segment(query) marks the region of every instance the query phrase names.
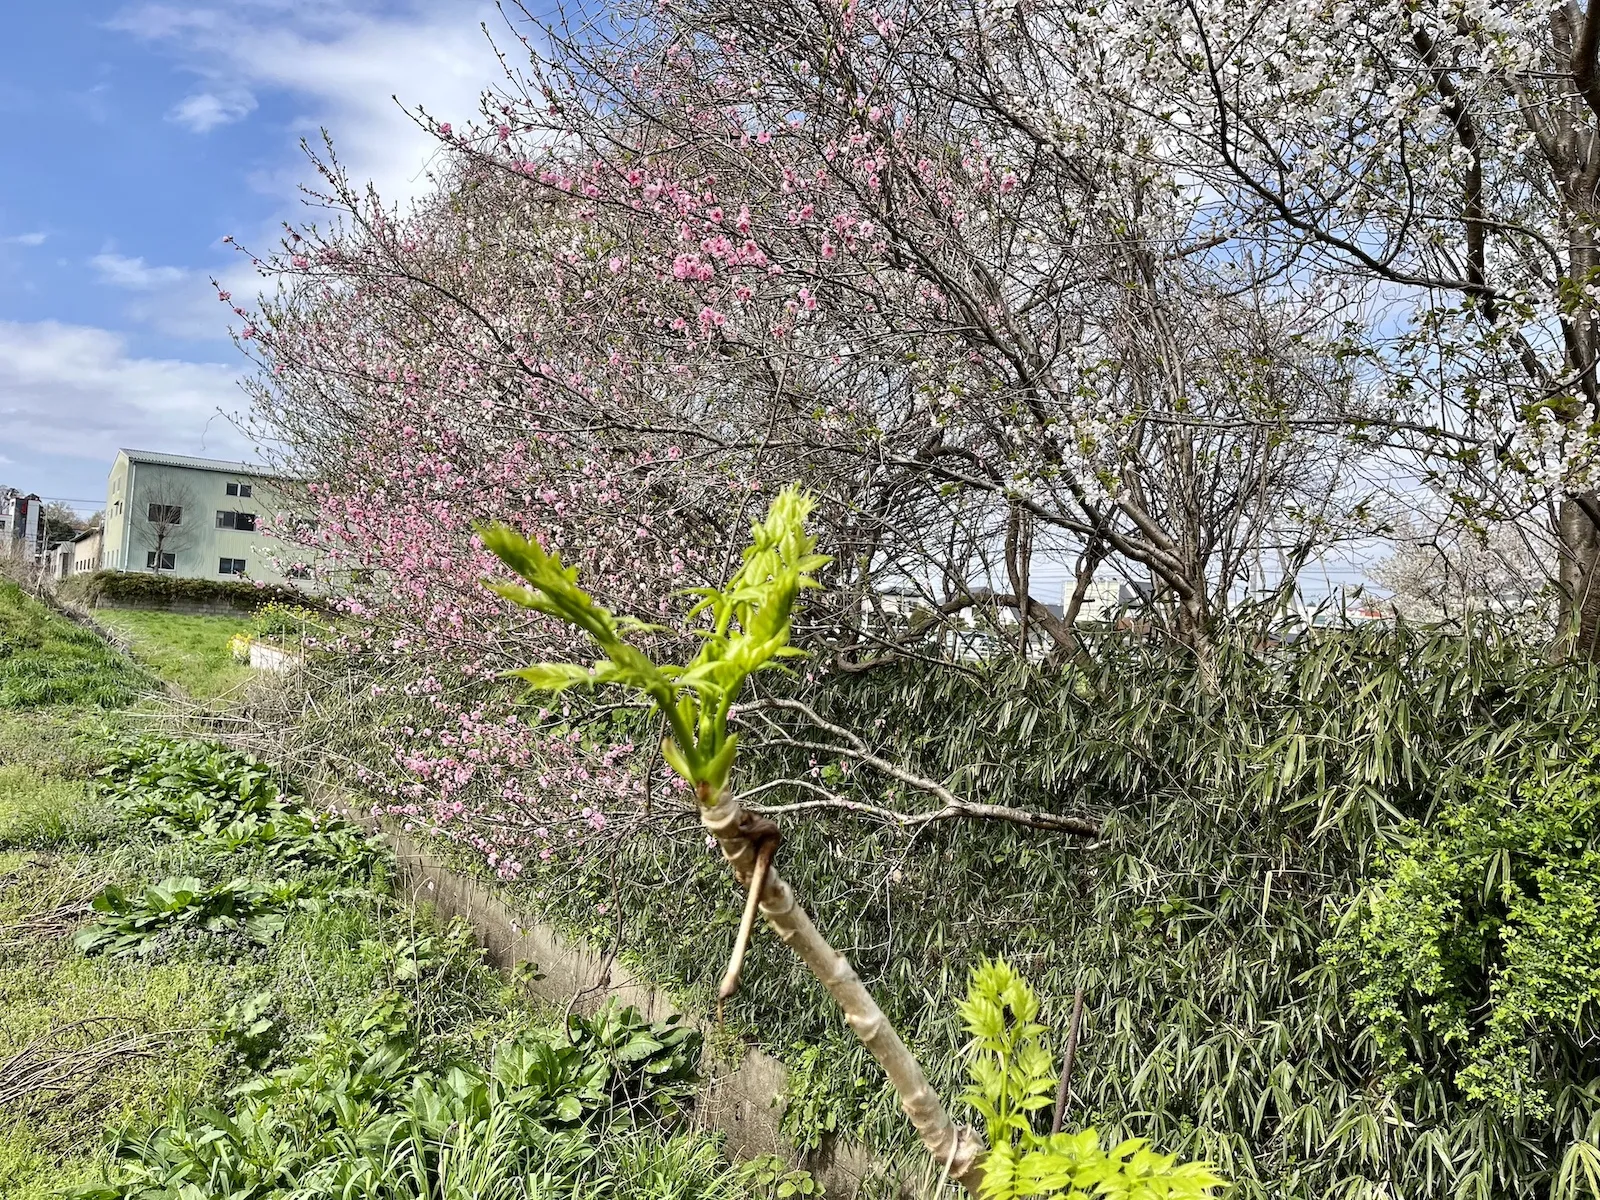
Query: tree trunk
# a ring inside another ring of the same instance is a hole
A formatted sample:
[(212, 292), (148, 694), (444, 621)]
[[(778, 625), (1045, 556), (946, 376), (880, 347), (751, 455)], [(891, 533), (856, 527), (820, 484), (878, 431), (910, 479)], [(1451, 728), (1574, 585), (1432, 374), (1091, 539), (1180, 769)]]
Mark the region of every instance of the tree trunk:
[(1579, 497), (1564, 497), (1559, 509), (1561, 551), (1560, 570), (1562, 628), (1577, 656), (1591, 659), (1600, 657), (1600, 578), (1595, 574), (1600, 561), (1600, 539), (1592, 514), (1600, 509), (1600, 498), (1592, 493)]

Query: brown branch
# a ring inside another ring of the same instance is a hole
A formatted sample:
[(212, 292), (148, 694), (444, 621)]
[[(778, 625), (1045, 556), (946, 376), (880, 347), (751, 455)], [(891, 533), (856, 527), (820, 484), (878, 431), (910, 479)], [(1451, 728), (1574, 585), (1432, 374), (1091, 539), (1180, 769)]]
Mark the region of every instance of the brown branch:
[[(782, 805), (753, 806), (751, 811), (772, 815), (806, 811), (835, 810), (866, 816), (903, 829), (913, 829), (928, 824), (955, 819), (975, 819), (999, 821), (1051, 832), (1062, 832), (1084, 837), (1098, 837), (1100, 830), (1098, 824), (1081, 818), (1063, 817), (1005, 806), (963, 801), (923, 813), (909, 814), (827, 793), (824, 798)], [(741, 794), (741, 801), (767, 788), (785, 785), (821, 790), (803, 780), (778, 780)]]
[(1067, 1043), (1053, 1113), (1051, 1134), (1061, 1133), (1067, 1104), (1070, 1098), (1071, 1080), (1079, 1039), (1084, 1000), (1084, 990), (1081, 984), (1075, 988)]
[[(937, 797), (944, 807), (929, 813), (907, 814), (834, 796), (824, 801), (800, 802), (803, 807), (844, 809), (874, 816), (906, 828), (934, 821), (963, 817), (1005, 821), (1038, 829), (1072, 833), (1080, 836), (1099, 837), (1100, 823), (1079, 817), (1059, 816), (963, 799), (943, 784), (875, 755), (857, 734), (820, 717), (810, 706), (791, 698), (768, 698), (736, 706), (730, 710), (729, 719), (742, 720), (745, 713), (767, 709), (779, 709), (799, 713), (816, 727), (848, 743), (848, 747), (800, 740), (779, 729), (782, 745), (840, 755), (855, 759), (905, 784)], [(801, 806), (773, 806), (768, 812), (803, 811)]]
[[(760, 910), (780, 939), (798, 955), (837, 1003), (853, 1033), (880, 1063), (927, 1153), (936, 1162), (949, 1164), (949, 1174), (976, 1197), (983, 1179), (982, 1160), (987, 1148), (979, 1134), (954, 1122), (917, 1062), (845, 957), (826, 941), (795, 897), (792, 889), (775, 868), (769, 870), (760, 893)], [(702, 824), (717, 841), (726, 860), (742, 882), (753, 877), (760, 847), (748, 834), (752, 815), (742, 811), (738, 799), (726, 788), (713, 796), (703, 784), (700, 791)]]
[(1573, 49), (1570, 64), (1573, 81), (1586, 104), (1596, 116), (1600, 116), (1600, 13), (1591, 1), (1586, 12), (1579, 38)]

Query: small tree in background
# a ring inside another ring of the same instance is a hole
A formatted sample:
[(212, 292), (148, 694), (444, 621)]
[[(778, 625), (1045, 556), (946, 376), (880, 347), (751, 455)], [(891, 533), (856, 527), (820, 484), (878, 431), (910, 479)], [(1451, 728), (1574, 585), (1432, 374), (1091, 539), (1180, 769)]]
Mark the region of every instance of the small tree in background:
[(195, 499), (191, 489), (181, 484), (163, 483), (145, 493), (146, 508), (132, 514), (140, 542), (153, 554), (151, 569), (160, 572), (163, 568), (164, 555), (172, 555), (175, 561), (177, 554), (193, 547), (196, 541), (195, 528), (199, 515), (195, 510)]

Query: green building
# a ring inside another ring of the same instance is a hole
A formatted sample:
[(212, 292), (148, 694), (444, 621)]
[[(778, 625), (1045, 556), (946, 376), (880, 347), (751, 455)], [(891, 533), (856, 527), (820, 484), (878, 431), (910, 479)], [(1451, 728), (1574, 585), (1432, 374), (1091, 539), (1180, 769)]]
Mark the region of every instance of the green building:
[(286, 497), (278, 481), (260, 466), (173, 454), (122, 449), (110, 471), (100, 563), (101, 568), (131, 571), (155, 571), (188, 578), (241, 579), (281, 582), (287, 577), (276, 560), (286, 547), (267, 534), (267, 527), (286, 507)]

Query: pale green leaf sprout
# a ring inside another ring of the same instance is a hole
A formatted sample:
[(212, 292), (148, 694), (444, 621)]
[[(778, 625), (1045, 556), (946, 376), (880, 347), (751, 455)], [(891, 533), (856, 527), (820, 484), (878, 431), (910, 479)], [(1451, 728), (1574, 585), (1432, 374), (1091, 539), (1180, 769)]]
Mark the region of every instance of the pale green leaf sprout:
[(803, 653), (789, 644), (793, 608), (802, 589), (818, 587), (814, 574), (832, 560), (815, 552), (815, 540), (804, 527), (815, 501), (799, 488), (790, 485), (775, 497), (764, 520), (754, 524), (740, 567), (724, 587), (689, 590), (697, 599), (688, 618), (707, 615), (710, 625), (693, 631), (703, 640), (699, 652), (687, 665), (656, 664), (625, 635), (651, 628), (629, 618), (617, 618), (577, 585), (577, 570), (501, 523), (481, 528), (482, 543), (525, 582), (486, 580), (487, 586), (513, 603), (552, 616), (583, 631), (602, 656), (589, 667), (566, 663), (541, 663), (510, 672), (538, 690), (557, 692), (575, 686), (617, 685), (646, 695), (662, 713), (670, 731), (661, 748), (669, 767), (695, 786), (703, 803), (726, 787), (738, 740), (727, 728), (729, 713), (749, 676)]

